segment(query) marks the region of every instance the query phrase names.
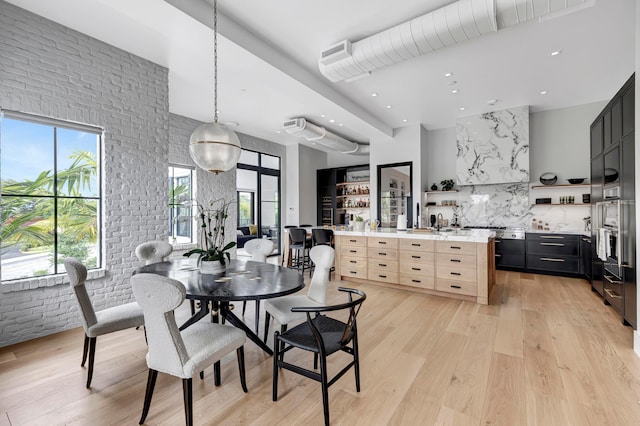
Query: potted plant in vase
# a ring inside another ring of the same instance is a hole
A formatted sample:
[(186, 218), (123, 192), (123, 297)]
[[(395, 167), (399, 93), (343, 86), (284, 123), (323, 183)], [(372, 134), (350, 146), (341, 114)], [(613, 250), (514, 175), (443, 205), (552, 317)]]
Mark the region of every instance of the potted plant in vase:
[(228, 210), (231, 204), (223, 199), (212, 201), (208, 209), (196, 202), (198, 213), (198, 218), (201, 223), (200, 236), (199, 240), (201, 247), (188, 251), (184, 256), (198, 255), (198, 261), (201, 273), (208, 274), (223, 272), (226, 268), (226, 261), (230, 260), (230, 255), (229, 250), (236, 246), (236, 241), (231, 241), (225, 245), (225, 222), (228, 216)]
[(364, 224), (365, 226), (364, 220), (362, 216), (357, 215), (355, 218), (354, 225), (354, 231), (363, 232), (364, 232)]

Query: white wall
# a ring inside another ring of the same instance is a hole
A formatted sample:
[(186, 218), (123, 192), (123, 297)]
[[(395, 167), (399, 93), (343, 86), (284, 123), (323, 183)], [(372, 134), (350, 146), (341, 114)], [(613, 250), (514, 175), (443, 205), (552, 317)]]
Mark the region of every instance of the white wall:
[[(553, 172), (557, 174), (559, 183), (566, 183), (567, 178), (590, 177), (590, 141), (589, 128), (592, 122), (608, 101), (599, 102), (554, 110), (530, 113), (530, 182), (538, 182), (539, 176), (546, 172)], [(439, 186), (442, 179), (455, 179), (456, 157), (457, 152), (455, 127), (443, 129), (429, 130), (427, 136), (427, 148), (424, 152), (423, 160), (427, 163), (427, 183), (430, 187), (434, 182)]]
[(299, 218), (300, 224), (306, 224), (317, 225), (317, 170), (322, 169), (327, 167), (327, 153), (301, 145), (299, 146), (299, 168), (300, 172), (299, 177)]
[(286, 146), (286, 156), (287, 160), (285, 168), (285, 179), (286, 183), (285, 194), (286, 201), (284, 204), (285, 207), (282, 216), (282, 226), (293, 225), (299, 225), (299, 194), (300, 190), (299, 173), (299, 145), (297, 144)]

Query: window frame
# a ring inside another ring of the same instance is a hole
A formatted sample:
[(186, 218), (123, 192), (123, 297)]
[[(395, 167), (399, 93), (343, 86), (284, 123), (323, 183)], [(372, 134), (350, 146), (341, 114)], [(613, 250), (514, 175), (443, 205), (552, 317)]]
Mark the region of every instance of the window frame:
[[(2, 122), (6, 119), (47, 126), (53, 129), (52, 147), (53, 165), (53, 183), (51, 195), (28, 195), (4, 193), (0, 183), (0, 197), (27, 198), (38, 198), (51, 200), (53, 204), (53, 218), (54, 222), (53, 249), (50, 253), (56, 260), (53, 265), (53, 272), (45, 275), (37, 275), (8, 279), (4, 278), (0, 267), (0, 285), (6, 286), (22, 282), (34, 280), (49, 279), (67, 273), (59, 265), (58, 260), (60, 243), (58, 230), (59, 212), (59, 200), (84, 200), (95, 201), (97, 208), (95, 221), (97, 225), (96, 240), (96, 267), (87, 267), (90, 276), (101, 276), (103, 272), (95, 272), (104, 270), (105, 255), (104, 250), (104, 190), (103, 183), (105, 128), (92, 125), (67, 121), (43, 116), (15, 111), (0, 109), (0, 135)], [(59, 164), (58, 159), (58, 129), (77, 131), (96, 135), (96, 162), (97, 166), (96, 181), (96, 196), (83, 196), (61, 195), (58, 183)]]
[[(196, 223), (193, 211), (193, 206), (189, 207), (191, 211), (190, 216), (191, 217), (190, 224), (191, 234), (189, 241), (179, 242), (176, 240), (180, 237), (177, 233), (177, 223), (174, 224), (174, 210), (179, 209), (173, 202), (175, 200), (169, 199), (169, 212), (168, 216), (171, 231), (168, 234), (168, 239), (171, 244), (179, 245), (187, 244), (188, 245), (196, 243), (196, 234), (195, 230)], [(168, 168), (170, 184), (175, 186), (175, 181), (181, 177), (176, 178), (175, 174), (171, 175), (171, 169), (176, 169), (189, 170), (190, 182), (190, 193), (188, 199), (191, 200), (196, 200), (196, 167), (194, 166), (174, 163), (169, 163)]]

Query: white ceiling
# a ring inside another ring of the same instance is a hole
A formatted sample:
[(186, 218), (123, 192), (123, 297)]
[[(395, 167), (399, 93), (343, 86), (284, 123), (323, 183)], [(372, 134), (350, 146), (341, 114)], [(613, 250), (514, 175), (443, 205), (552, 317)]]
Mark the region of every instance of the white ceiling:
[[(356, 41), (448, 4), (451, 0), (405, 0), (393, 2), (386, 0), (219, 0), (219, 66), (218, 105), (220, 120), (239, 122), (238, 131), (284, 144), (296, 143), (298, 138), (279, 131), (284, 120), (301, 116), (355, 141), (364, 142), (392, 137), (394, 128), (421, 123), (427, 129), (453, 127), (458, 117), (529, 104), (533, 112), (610, 99), (634, 70), (635, 2), (631, 0), (598, 0), (593, 7), (541, 22), (532, 21), (375, 71), (370, 77), (350, 83), (331, 83), (320, 74), (317, 64), (320, 51), (344, 39)], [(213, 38), (211, 28), (213, 21), (211, 0), (6, 0), (18, 6), (169, 68), (170, 112), (210, 122), (213, 115)], [(552, 57), (550, 52), (562, 49), (562, 54)], [(493, 107), (486, 103), (491, 99), (499, 100)], [(453, 77), (445, 78), (444, 72), (453, 72)], [(459, 93), (451, 94), (452, 87), (459, 89)]]

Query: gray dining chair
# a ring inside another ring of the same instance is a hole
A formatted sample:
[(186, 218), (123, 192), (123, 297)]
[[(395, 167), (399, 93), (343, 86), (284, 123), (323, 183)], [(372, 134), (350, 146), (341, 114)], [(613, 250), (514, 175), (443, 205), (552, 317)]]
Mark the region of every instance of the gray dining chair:
[[(266, 263), (268, 255), (272, 253), (274, 248), (274, 244), (272, 240), (266, 239), (254, 239), (249, 241), (245, 244), (244, 248), (251, 256), (251, 260), (257, 262)], [(260, 300), (255, 299), (255, 326), (256, 334), (258, 334), (259, 328)], [(247, 302), (243, 301), (242, 315), (244, 316)]]
[(146, 265), (153, 263), (161, 262), (173, 252), (173, 246), (167, 242), (159, 241), (150, 241), (138, 245), (135, 250), (135, 254), (140, 261), (144, 261)]
[(64, 263), (72, 291), (75, 297), (80, 315), (81, 322), (85, 332), (83, 355), (81, 366), (85, 364), (88, 355), (89, 360), (86, 387), (89, 388), (91, 384), (95, 358), (96, 342), (98, 336), (126, 329), (144, 325), (143, 311), (136, 302), (116, 306), (95, 312), (85, 285), (87, 274), (87, 268), (75, 258), (69, 257), (64, 259)]
[(331, 267), (333, 266), (335, 255), (335, 249), (326, 245), (319, 245), (314, 247), (310, 251), (310, 258), (315, 264), (315, 271), (311, 279), (308, 291), (306, 295), (290, 295), (266, 300), (264, 304), (266, 313), (265, 318), (264, 341), (266, 343), (269, 331), (270, 322), (272, 315), (281, 325), (281, 333), (285, 332), (289, 323), (305, 320), (306, 316), (304, 312), (292, 312), (290, 308), (297, 307), (317, 307), (324, 306), (326, 302), (326, 296)]
[[(149, 370), (146, 392), (140, 424), (143, 424), (148, 414), (158, 372), (182, 378), (186, 425), (193, 425), (192, 400), (192, 376), (211, 365), (217, 364), (219, 371), (219, 362), (224, 356), (236, 350), (242, 389), (247, 393), (243, 345), (247, 339), (245, 333), (240, 329), (230, 326), (206, 322), (198, 322), (179, 332), (173, 311), (182, 304), (186, 296), (185, 287), (178, 281), (155, 274), (141, 273), (133, 276), (131, 282), (136, 301), (142, 308), (146, 325), (148, 348), (146, 359)], [(219, 386), (219, 375), (215, 374), (215, 385)]]

